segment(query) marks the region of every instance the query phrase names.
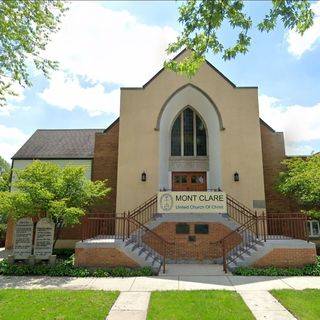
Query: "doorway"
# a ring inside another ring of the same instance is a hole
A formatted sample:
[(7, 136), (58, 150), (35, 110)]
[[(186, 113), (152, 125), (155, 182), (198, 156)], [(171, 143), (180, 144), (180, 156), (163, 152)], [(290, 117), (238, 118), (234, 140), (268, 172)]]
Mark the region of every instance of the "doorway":
[(172, 172), (172, 191), (207, 191), (207, 181), (206, 172)]

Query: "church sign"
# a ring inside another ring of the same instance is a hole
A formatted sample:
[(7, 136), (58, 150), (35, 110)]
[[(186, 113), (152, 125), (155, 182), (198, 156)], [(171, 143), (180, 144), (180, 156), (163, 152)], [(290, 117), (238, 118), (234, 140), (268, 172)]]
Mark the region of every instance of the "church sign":
[(162, 191), (158, 193), (158, 213), (227, 213), (226, 196), (225, 192), (216, 192), (178, 191)]
[(32, 253), (33, 228), (33, 222), (31, 218), (22, 218), (17, 221), (15, 227), (14, 240), (14, 244), (13, 253), (14, 259), (29, 259)]
[(54, 224), (50, 219), (46, 218), (41, 218), (38, 222), (36, 226), (35, 240), (34, 247), (34, 255), (36, 259), (50, 259), (48, 258), (52, 255), (54, 236)]

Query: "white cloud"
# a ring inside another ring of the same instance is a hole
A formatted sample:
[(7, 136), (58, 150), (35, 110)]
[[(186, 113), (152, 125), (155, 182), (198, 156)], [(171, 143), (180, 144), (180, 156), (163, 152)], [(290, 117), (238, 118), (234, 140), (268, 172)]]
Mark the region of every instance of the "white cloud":
[(306, 106), (296, 105), (284, 106), (279, 98), (272, 97), (265, 95), (259, 96), (260, 114), (262, 119), (264, 120), (277, 131), (283, 131), (285, 135), (285, 138), (288, 143), (293, 143), (316, 140), (320, 140), (320, 102), (312, 106)]
[(311, 51), (315, 47), (318, 42), (319, 44), (320, 36), (320, 1), (315, 2), (317, 3), (312, 4), (312, 8), (315, 14), (314, 22), (313, 26), (306, 31), (303, 36), (302, 36), (295, 31), (291, 30), (287, 33), (286, 38), (288, 45), (288, 51), (293, 55), (299, 58), (307, 51)]
[(14, 127), (9, 127), (0, 124), (0, 155), (5, 159), (10, 162), (11, 157), (12, 157), (23, 144), (27, 140), (28, 136), (19, 129)]
[(7, 106), (0, 107), (0, 117), (5, 116), (10, 116), (16, 109), (16, 107), (10, 104), (11, 105), (5, 105)]
[[(120, 90), (118, 89), (107, 92), (104, 87), (105, 83), (121, 86), (140, 86), (146, 82), (161, 68), (166, 57), (165, 50), (170, 42), (174, 40), (177, 34), (175, 30), (168, 26), (161, 27), (142, 23), (134, 16), (126, 11), (117, 11), (106, 8), (102, 2), (73, 2), (70, 9), (66, 14), (60, 30), (53, 38), (47, 50), (48, 57), (58, 60), (60, 64), (60, 71), (53, 74), (48, 86), (40, 95), (48, 104), (71, 111), (78, 107), (87, 111), (90, 116), (96, 116), (106, 113), (118, 115), (120, 102)], [(80, 77), (91, 84), (85, 88), (79, 81)]]
[(303, 145), (297, 144), (287, 144), (286, 147), (286, 154), (289, 155), (310, 155), (311, 153), (315, 151), (313, 147), (307, 144), (301, 144)]
[(10, 103), (9, 102), (6, 106), (2, 107), (0, 107), (0, 117), (6, 116), (4, 117), (12, 116), (16, 110), (17, 111), (21, 112), (24, 111), (28, 111), (32, 108), (29, 106), (14, 105)]
[(87, 111), (90, 116), (97, 116), (103, 113), (118, 115), (119, 114), (120, 94), (119, 88), (110, 92), (105, 92), (104, 86), (102, 84), (98, 83), (92, 86), (86, 88), (82, 87), (77, 77), (73, 75), (68, 75), (63, 72), (55, 72), (50, 81), (49, 87), (44, 90), (40, 95), (46, 102), (57, 107), (71, 111), (78, 107), (79, 107)]
[(116, 11), (105, 7), (102, 2), (73, 2), (70, 9), (66, 14), (61, 29), (53, 38), (48, 48), (48, 56), (59, 61), (61, 69), (66, 70), (70, 73), (81, 76), (92, 82), (103, 82), (129, 86), (138, 86), (146, 82), (161, 67), (166, 56), (165, 51), (169, 42), (173, 41), (177, 35), (176, 31), (168, 26), (147, 25), (143, 23), (130, 13), (126, 11)]

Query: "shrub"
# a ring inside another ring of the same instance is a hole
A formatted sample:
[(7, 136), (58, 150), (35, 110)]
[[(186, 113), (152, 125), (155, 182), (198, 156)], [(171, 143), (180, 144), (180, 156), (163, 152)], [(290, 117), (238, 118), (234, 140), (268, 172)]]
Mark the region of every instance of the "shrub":
[(271, 266), (271, 267), (260, 268), (248, 267), (238, 267), (234, 272), (235, 275), (248, 276), (320, 276), (320, 256), (318, 256), (316, 264), (311, 264), (301, 268), (279, 268)]
[(70, 248), (58, 248), (53, 250), (53, 255), (57, 255), (58, 258), (68, 258), (74, 254), (75, 252), (75, 250)]
[(24, 263), (13, 264), (9, 264), (7, 260), (2, 260), (0, 263), (0, 274), (7, 276), (54, 276), (85, 277), (123, 277), (144, 276), (148, 276), (155, 275), (151, 268), (148, 267), (133, 269), (122, 267), (113, 268), (107, 269), (90, 269), (82, 267), (74, 267), (74, 256), (72, 255), (67, 259), (58, 262), (52, 266), (45, 263), (40, 263), (32, 266)]

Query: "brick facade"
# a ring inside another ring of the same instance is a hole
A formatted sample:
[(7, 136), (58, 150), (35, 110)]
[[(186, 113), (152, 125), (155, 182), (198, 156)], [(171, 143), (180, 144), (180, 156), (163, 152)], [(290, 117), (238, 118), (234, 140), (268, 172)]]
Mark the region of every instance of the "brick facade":
[(93, 208), (93, 212), (101, 213), (100, 212), (106, 213), (107, 212), (114, 213), (116, 209), (117, 181), (118, 153), (119, 125), (118, 119), (103, 133), (97, 133), (95, 137), (95, 144), (93, 164), (92, 173), (92, 181), (108, 179), (108, 186), (112, 189), (111, 194), (98, 205)]
[[(92, 208), (91, 212), (96, 213), (115, 213), (116, 209), (116, 199), (117, 177), (118, 146), (119, 125), (119, 121), (117, 120), (102, 133), (96, 133), (95, 138), (94, 158), (92, 164), (92, 181), (101, 180), (108, 180), (108, 185), (111, 189), (111, 193), (104, 199), (100, 201), (97, 205)], [(63, 229), (61, 233), (60, 239), (81, 239), (82, 228), (82, 224), (81, 224)]]
[(106, 268), (111, 267), (116, 267), (120, 266), (133, 268), (138, 267), (137, 263), (131, 259), (119, 250), (115, 248), (101, 248), (75, 248), (75, 266), (96, 267)]
[[(219, 246), (214, 246), (213, 243), (221, 239), (225, 236), (229, 234), (232, 230), (220, 223), (206, 222), (185, 222), (190, 226), (190, 230), (189, 234), (176, 234), (176, 226), (177, 222), (164, 222), (154, 229), (153, 231), (169, 242), (174, 243), (174, 245), (169, 245), (168, 256), (169, 259), (178, 260), (196, 260), (200, 261), (209, 260), (222, 257), (222, 253)], [(161, 248), (159, 248), (159, 242), (154, 237), (148, 236), (143, 240), (157, 251), (161, 252)], [(195, 234), (195, 224), (208, 224), (209, 230), (209, 234)], [(230, 245), (234, 246), (240, 242), (241, 238), (239, 234), (235, 234), (233, 238), (230, 241)], [(189, 236), (195, 236), (195, 241), (189, 241)]]
[(260, 123), (262, 147), (263, 165), (264, 177), (265, 191), (266, 207), (267, 213), (290, 212), (295, 212), (299, 211), (296, 205), (291, 201), (287, 198), (278, 193), (275, 189), (275, 184), (280, 172), (284, 170), (284, 166), (280, 163), (286, 158), (285, 152), (284, 139), (283, 133), (275, 131), (264, 122), (261, 119)]
[(304, 266), (308, 264), (314, 264), (316, 260), (316, 252), (315, 248), (274, 248), (272, 251), (254, 263), (254, 267), (263, 267), (272, 266), (284, 268), (285, 267), (300, 267)]

